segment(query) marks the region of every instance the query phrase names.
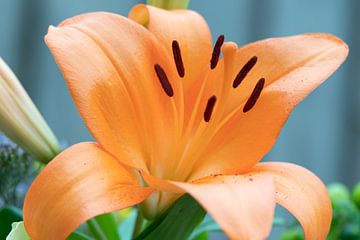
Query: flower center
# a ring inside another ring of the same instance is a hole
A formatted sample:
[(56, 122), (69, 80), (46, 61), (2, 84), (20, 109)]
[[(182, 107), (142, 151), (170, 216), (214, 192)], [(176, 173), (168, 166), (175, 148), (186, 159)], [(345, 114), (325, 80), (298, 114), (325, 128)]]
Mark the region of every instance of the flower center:
[[(197, 127), (193, 126), (193, 121), (187, 127), (196, 131), (189, 131), (193, 134), (188, 135), (186, 130), (184, 134), (180, 134), (180, 139), (175, 140), (179, 145), (174, 156), (169, 156), (169, 161), (173, 161), (174, 164), (170, 164), (172, 169), (165, 169), (165, 173), (173, 171), (170, 175), (175, 177), (171, 180), (185, 180), (188, 178), (192, 168), (197, 160), (201, 158), (201, 155), (212, 138), (221, 127), (229, 116), (223, 116), (225, 111), (221, 111), (228, 101), (227, 94), (220, 94), (219, 96), (213, 95), (208, 98), (206, 106), (203, 113), (203, 120)], [(245, 79), (249, 73), (255, 66), (258, 60), (258, 56), (253, 56), (243, 65), (233, 80), (228, 77), (233, 89), (237, 89)], [(265, 78), (260, 78), (257, 82), (246, 102), (242, 110), (243, 114), (249, 112), (255, 105), (258, 100), (265, 85)], [(180, 79), (185, 77), (185, 69), (180, 46), (178, 40), (172, 40), (172, 50), (174, 62)], [(154, 67), (157, 77), (164, 91), (170, 98), (174, 96), (174, 90), (164, 70), (159, 64), (155, 64)], [(214, 46), (210, 61), (210, 69), (213, 70), (217, 67), (220, 57), (222, 47), (224, 43), (224, 35), (220, 35), (217, 40)], [(195, 107), (192, 110), (194, 116), (202, 110)], [(224, 74), (232, 67), (224, 65)], [(204, 97), (202, 92), (198, 92), (198, 98)], [(229, 58), (230, 65), (234, 58)], [(207, 75), (203, 80), (206, 85)]]

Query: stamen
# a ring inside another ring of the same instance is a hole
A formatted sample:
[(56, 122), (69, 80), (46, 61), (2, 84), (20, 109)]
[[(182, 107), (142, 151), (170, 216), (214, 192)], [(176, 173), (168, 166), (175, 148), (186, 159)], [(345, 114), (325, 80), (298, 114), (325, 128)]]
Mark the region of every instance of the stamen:
[(214, 69), (216, 67), (220, 56), (221, 48), (224, 42), (224, 35), (220, 35), (217, 40), (213, 49), (211, 61), (210, 59), (210, 65), (211, 69)]
[(181, 52), (179, 44), (176, 40), (173, 40), (172, 44), (172, 48), (174, 60), (176, 65), (177, 71), (180, 77), (183, 78), (185, 74), (185, 73), (184, 65), (182, 59)]
[(251, 95), (247, 101), (243, 109), (244, 114), (245, 113), (249, 111), (253, 108), (259, 97), (264, 87), (265, 83), (265, 79), (263, 78), (261, 78), (257, 83)]
[(211, 97), (208, 100), (206, 108), (204, 112), (204, 120), (205, 122), (209, 122), (215, 105), (217, 99), (215, 95)]
[(171, 97), (174, 95), (173, 89), (169, 81), (165, 72), (162, 67), (158, 64), (155, 64), (154, 67), (155, 71), (163, 89), (168, 96)]
[(250, 71), (255, 65), (257, 61), (257, 56), (254, 56), (244, 65), (237, 75), (233, 82), (233, 88), (237, 88), (245, 78)]

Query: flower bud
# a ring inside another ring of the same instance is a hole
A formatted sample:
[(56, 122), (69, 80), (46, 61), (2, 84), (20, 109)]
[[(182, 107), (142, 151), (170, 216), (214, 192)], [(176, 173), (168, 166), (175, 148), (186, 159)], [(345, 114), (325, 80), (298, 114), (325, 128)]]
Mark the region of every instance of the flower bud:
[(33, 159), (45, 163), (49, 162), (55, 155), (60, 152), (58, 141), (49, 127), (32, 101), (18, 79), (6, 63), (0, 57), (0, 130), (18, 145), (31, 155)]
[(156, 7), (170, 10), (173, 9), (185, 9), (188, 7), (189, 1), (190, 0), (147, 0), (147, 4), (152, 5)]

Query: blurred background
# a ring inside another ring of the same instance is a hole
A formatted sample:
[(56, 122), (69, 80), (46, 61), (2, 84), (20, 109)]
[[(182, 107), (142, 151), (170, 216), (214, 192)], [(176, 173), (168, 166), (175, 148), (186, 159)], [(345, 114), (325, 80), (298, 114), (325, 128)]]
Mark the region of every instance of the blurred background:
[[(274, 148), (265, 158), (267, 160), (295, 162), (313, 171), (326, 183), (341, 181), (351, 186), (360, 179), (360, 59), (360, 1), (356, 0), (255, 0), (191, 0), (190, 7), (203, 15), (207, 21), (215, 38), (220, 34), (224, 34), (227, 40), (235, 41), (240, 45), (253, 41), (271, 37), (292, 35), (307, 32), (325, 32), (334, 34), (342, 38), (350, 46), (350, 54), (347, 60), (337, 72), (296, 108), (283, 130)], [(0, 0), (0, 55), (13, 69), (59, 139), (69, 144), (90, 140), (90, 135), (82, 122), (68, 91), (62, 76), (43, 40), (49, 25), (55, 25), (66, 18), (89, 11), (108, 11), (126, 15), (131, 7), (141, 1), (129, 0), (34, 0), (30, 1), (16, 0)]]

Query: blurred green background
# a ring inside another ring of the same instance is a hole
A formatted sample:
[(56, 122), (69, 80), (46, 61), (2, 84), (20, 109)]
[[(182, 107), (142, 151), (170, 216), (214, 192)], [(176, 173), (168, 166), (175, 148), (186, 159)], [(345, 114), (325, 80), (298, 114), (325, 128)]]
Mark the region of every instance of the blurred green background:
[[(350, 48), (349, 58), (335, 74), (296, 108), (282, 132), (275, 147), (265, 158), (266, 160), (295, 162), (306, 167), (314, 172), (326, 183), (341, 181), (351, 186), (360, 179), (360, 27), (360, 1), (355, 0), (206, 0), (191, 0), (190, 8), (200, 12), (207, 20), (215, 39), (218, 34), (224, 34), (227, 40), (235, 41), (240, 45), (265, 38), (290, 35), (308, 32), (326, 32), (338, 35), (347, 42)], [(125, 15), (134, 4), (143, 1), (117, 0), (0, 0), (0, 55), (9, 63), (60, 140), (68, 144), (92, 139), (84, 126), (68, 92), (63, 78), (43, 40), (49, 25), (55, 25), (67, 17), (90, 11), (110, 11)]]

